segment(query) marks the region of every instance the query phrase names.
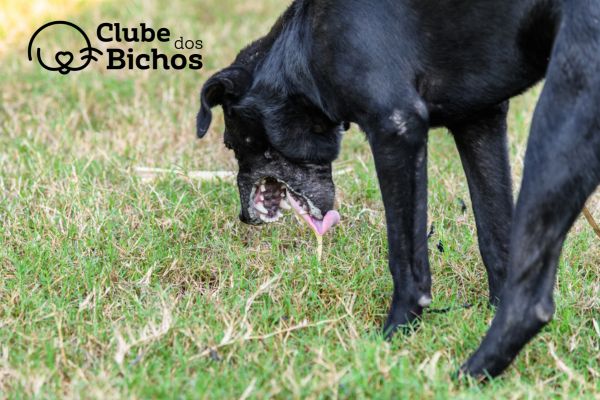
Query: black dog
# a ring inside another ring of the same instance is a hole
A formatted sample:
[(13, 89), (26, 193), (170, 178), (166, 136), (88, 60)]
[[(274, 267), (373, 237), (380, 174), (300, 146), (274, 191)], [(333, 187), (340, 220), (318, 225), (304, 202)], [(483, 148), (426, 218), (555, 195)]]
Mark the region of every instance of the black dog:
[[(460, 371), (478, 377), (500, 375), (526, 343), (551, 319), (554, 312), (553, 291), (557, 264), (565, 236), (588, 198), (600, 181), (600, 3), (596, 0), (377, 0), (296, 0), (267, 35), (242, 51), (231, 66), (214, 75), (203, 87), (197, 125), (200, 138), (209, 130), (212, 106), (222, 105), (225, 115), (225, 144), (234, 151), (239, 163), (238, 183), (242, 207), (241, 220), (253, 224), (277, 219), (286, 189), (317, 222), (332, 208), (334, 195), (330, 164), (337, 156), (343, 128), (347, 122), (355, 122), (366, 132), (373, 154), (385, 206), (389, 246), (389, 265), (394, 282), (394, 293), (385, 331), (388, 336), (417, 318), (429, 304), (431, 280), (427, 252), (427, 138), (430, 127), (445, 126), (453, 133), (467, 177), (476, 219), (482, 257), (488, 273), (491, 303), (499, 303), (496, 317), (481, 346)], [(546, 76), (547, 81), (533, 119), (521, 192), (514, 212), (507, 148), (506, 119), (509, 100)]]

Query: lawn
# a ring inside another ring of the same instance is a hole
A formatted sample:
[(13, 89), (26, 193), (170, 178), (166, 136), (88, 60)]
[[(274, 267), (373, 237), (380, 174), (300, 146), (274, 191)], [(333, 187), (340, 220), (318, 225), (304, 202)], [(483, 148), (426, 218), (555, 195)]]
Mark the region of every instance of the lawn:
[[(372, 161), (364, 135), (355, 127), (345, 136), (341, 158), (335, 163), (338, 207), (343, 223), (325, 238), (323, 260), (317, 261), (315, 236), (289, 214), (278, 224), (253, 229), (238, 222), (238, 190), (230, 179), (203, 181), (195, 178), (193, 171), (236, 169), (235, 160), (222, 144), (223, 119), (220, 110), (206, 139), (196, 141), (194, 128), (200, 86), (212, 72), (229, 64), (240, 48), (266, 32), (286, 6), (282, 1), (176, 0), (70, 1), (32, 11), (0, 1), (0, 68), (0, 398), (429, 398), (600, 398), (600, 241), (581, 217), (566, 242), (558, 277), (555, 320), (526, 348), (503, 377), (484, 386), (453, 381), (450, 376), (477, 346), (494, 314), (486, 305), (487, 290), (466, 183), (451, 136), (442, 129), (430, 134), (430, 221), (436, 226), (429, 249), (433, 275), (433, 309), (450, 308), (449, 313), (425, 313), (421, 326), (411, 336), (398, 336), (389, 344), (379, 335), (393, 287), (387, 265), (384, 215)], [(132, 27), (142, 22), (170, 29), (173, 36), (204, 40), (202, 71), (108, 71), (98, 65), (65, 76), (44, 70), (26, 59), (27, 42), (35, 28), (52, 19), (68, 19), (91, 33), (100, 22), (113, 21)], [(510, 119), (511, 153), (517, 192), (529, 125), (540, 87), (512, 101)], [(589, 203), (593, 215), (600, 217), (599, 193)], [(140, 167), (166, 169), (167, 173), (140, 174)]]

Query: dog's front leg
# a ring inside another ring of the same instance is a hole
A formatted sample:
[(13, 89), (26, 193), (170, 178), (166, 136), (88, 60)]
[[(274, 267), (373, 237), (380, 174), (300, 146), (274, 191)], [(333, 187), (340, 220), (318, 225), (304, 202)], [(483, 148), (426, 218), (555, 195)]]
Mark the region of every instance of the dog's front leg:
[(490, 304), (497, 305), (506, 279), (508, 260), (510, 230), (514, 205), (512, 193), (512, 185), (508, 151), (506, 117), (508, 110), (508, 102), (506, 102), (482, 111), (450, 127), (457, 145), (467, 179), (475, 216), (480, 250), (488, 275)]
[(393, 278), (394, 290), (389, 316), (384, 329), (386, 335), (389, 339), (399, 328), (403, 328), (420, 316), (423, 310), (431, 301), (431, 279), (427, 251), (427, 143), (428, 121), (426, 107), (419, 101), (416, 108), (394, 108), (384, 113), (378, 112), (376, 120), (361, 124), (367, 134), (374, 158), (386, 214), (389, 254), (389, 267)]

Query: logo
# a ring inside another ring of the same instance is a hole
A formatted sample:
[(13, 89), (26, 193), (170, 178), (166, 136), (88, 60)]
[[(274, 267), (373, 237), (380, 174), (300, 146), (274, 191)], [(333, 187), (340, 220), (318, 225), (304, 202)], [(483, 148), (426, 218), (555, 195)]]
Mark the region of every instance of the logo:
[(59, 25), (67, 26), (75, 30), (78, 36), (82, 39), (84, 46), (78, 53), (79, 60), (73, 65), (75, 57), (71, 51), (59, 51), (54, 54), (53, 67), (43, 60), (41, 47), (36, 48), (36, 54), (38, 62), (44, 69), (51, 71), (57, 71), (64, 75), (68, 74), (69, 72), (82, 70), (88, 66), (92, 60), (99, 61), (93, 54), (103, 55), (101, 51), (91, 46), (90, 40), (84, 31), (76, 25), (67, 21), (54, 21), (46, 24), (41, 27), (35, 32), (30, 41), (28, 47), (28, 55), (29, 61), (33, 61), (32, 49), (36, 38), (43, 30), (52, 31), (51, 27)]
[[(135, 27), (122, 27), (120, 23), (103, 22), (96, 28), (96, 36), (99, 41), (104, 43), (103, 51), (93, 47), (89, 37), (79, 26), (67, 21), (53, 21), (42, 26), (34, 33), (29, 42), (28, 49), (28, 59), (33, 62), (34, 54), (42, 68), (51, 71), (57, 71), (65, 76), (74, 71), (80, 71), (87, 67), (92, 61), (99, 62), (99, 57), (103, 56), (107, 70), (130, 69), (147, 70), (151, 69), (178, 70), (186, 69), (198, 70), (203, 67), (202, 55), (197, 53), (193, 54), (165, 54), (157, 48), (152, 48), (148, 50), (137, 51), (133, 47), (139, 43), (148, 45), (154, 42), (171, 43), (171, 34), (169, 29), (163, 27), (156, 30), (142, 23)], [(65, 30), (65, 26), (69, 28), (71, 39), (76, 38), (77, 42), (81, 48), (78, 52), (62, 49), (58, 51), (42, 50), (36, 43), (41, 41), (39, 36), (49, 35), (46, 38), (55, 38), (58, 29)], [(172, 44), (175, 50), (197, 51), (203, 48), (202, 40), (186, 40), (181, 36)], [(117, 47), (110, 46), (110, 43), (115, 43)]]

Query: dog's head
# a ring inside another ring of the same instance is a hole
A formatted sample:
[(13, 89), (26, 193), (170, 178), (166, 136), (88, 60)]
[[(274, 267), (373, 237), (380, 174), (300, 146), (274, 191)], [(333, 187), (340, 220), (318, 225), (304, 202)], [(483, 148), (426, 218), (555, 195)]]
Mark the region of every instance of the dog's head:
[(252, 73), (241, 66), (230, 66), (211, 77), (205, 84), (201, 93), (201, 108), (197, 117), (197, 134), (201, 138), (206, 134), (212, 119), (211, 108), (221, 104), (224, 111), (225, 125), (224, 140), (225, 146), (234, 151), (239, 167), (237, 180), (241, 203), (240, 219), (245, 223), (256, 224), (276, 221), (281, 215), (281, 209), (292, 207), (301, 214), (314, 229), (320, 232), (328, 230), (327, 212), (333, 209), (335, 192), (332, 176), (332, 163), (338, 155), (344, 124), (333, 122), (303, 95), (284, 95), (265, 85), (253, 85)]

